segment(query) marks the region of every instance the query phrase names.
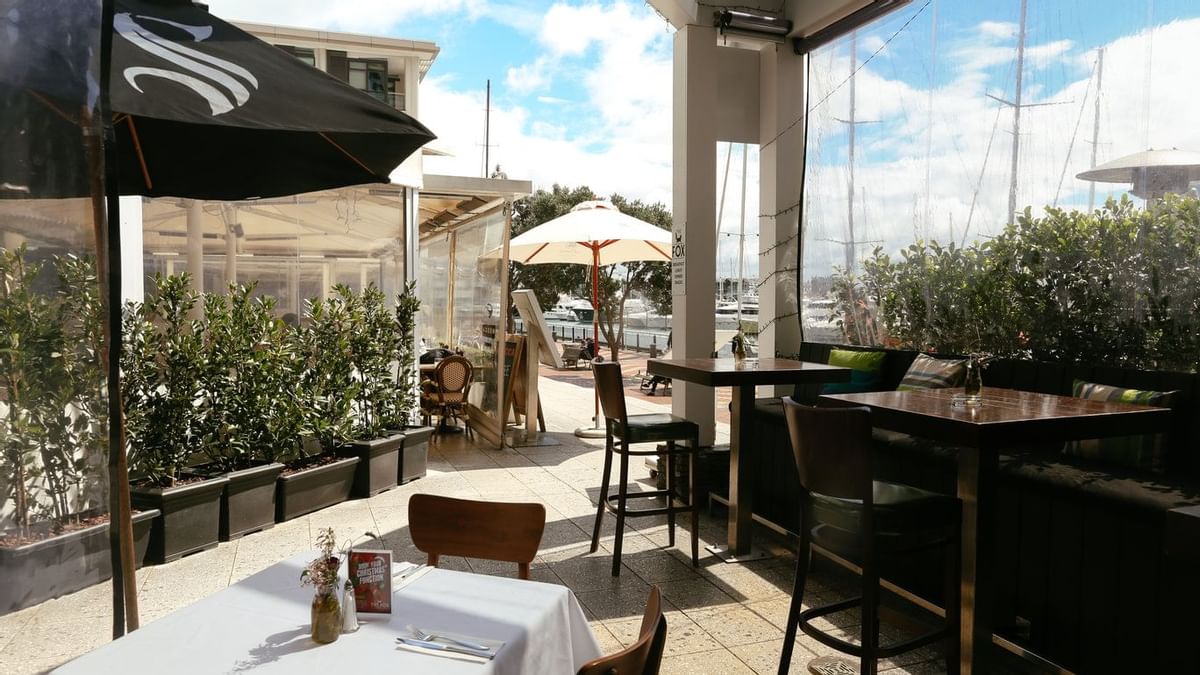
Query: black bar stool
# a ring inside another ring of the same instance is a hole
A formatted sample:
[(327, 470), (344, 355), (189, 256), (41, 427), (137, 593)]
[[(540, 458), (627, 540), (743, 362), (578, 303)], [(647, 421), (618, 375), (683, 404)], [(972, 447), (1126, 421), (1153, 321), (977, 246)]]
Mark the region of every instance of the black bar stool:
[[(615, 362), (593, 363), (595, 383), (606, 420), (606, 454), (590, 552), (598, 550), (602, 517), (606, 508), (615, 513), (617, 519), (612, 570), (612, 576), (619, 576), (621, 552), (625, 518), (666, 514), (668, 518), (668, 546), (674, 546), (676, 512), (691, 512), (691, 550), (693, 567), (698, 566), (698, 535), (699, 503), (696, 496), (696, 477), (699, 431), (698, 424), (666, 413), (627, 415), (620, 364)], [(666, 489), (628, 494), (629, 457), (658, 455), (666, 454)], [(681, 504), (676, 503), (674, 479), (674, 456), (686, 454), (689, 458), (689, 499)], [(627, 499), (653, 498), (667, 496), (667, 506), (632, 510), (627, 508)], [(609, 496), (608, 491), (614, 452), (620, 456), (618, 494)], [(655, 443), (666, 442), (666, 453), (660, 453), (657, 449), (638, 451), (629, 449), (632, 444)], [(689, 441), (687, 447), (676, 446), (675, 441)]]
[[(959, 536), (961, 505), (958, 499), (905, 485), (872, 480), (871, 460), (871, 424), (869, 408), (812, 408), (784, 398), (784, 406), (802, 492), (800, 537), (795, 582), (778, 674), (788, 674), (797, 628), (829, 647), (860, 658), (860, 674), (875, 675), (878, 661), (944, 639), (948, 672), (958, 671), (959, 577)], [(879, 591), (880, 563), (888, 558), (940, 547), (946, 552), (945, 594), (946, 620), (942, 628), (887, 646), (879, 643)], [(861, 567), (862, 596), (800, 611), (811, 549), (815, 544)], [(825, 633), (809, 623), (814, 618), (848, 609), (861, 604), (861, 644), (854, 644)]]

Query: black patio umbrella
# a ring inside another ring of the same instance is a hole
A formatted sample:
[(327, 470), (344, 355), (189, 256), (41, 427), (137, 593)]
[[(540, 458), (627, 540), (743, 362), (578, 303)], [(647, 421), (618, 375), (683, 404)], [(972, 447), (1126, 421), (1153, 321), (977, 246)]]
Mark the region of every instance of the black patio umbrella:
[[(225, 22), (186, 0), (114, 0), (109, 97), (117, 149), (116, 177), (120, 194), (230, 200), (289, 195), (347, 185), (388, 182), (388, 173), (435, 136), (417, 120)], [(64, 11), (53, 2), (4, 2), (17, 8), (7, 19), (9, 32), (4, 51), (7, 86), (20, 86), (31, 100), (24, 105), (41, 106), (64, 126), (57, 136), (76, 139), (82, 122), (79, 98), (94, 96), (97, 84), (53, 67), (71, 45), (47, 45), (46, 40), (63, 36), (40, 28), (62, 25)], [(8, 196), (66, 197), (90, 194), (86, 176), (70, 185), (44, 179), (53, 166), (11, 167), (11, 160), (0, 159), (0, 183), (12, 183), (6, 175), (18, 169), (33, 181), (26, 191), (0, 190)]]
[(109, 312), (106, 328), (112, 481), (114, 638), (125, 631), (127, 606), (130, 630), (137, 627), (127, 478), (119, 384), (121, 296), (118, 194), (233, 200), (279, 196), (350, 185), (387, 182), (393, 168), (435, 136), (421, 123), (183, 0), (0, 0), (0, 191), (0, 198), (91, 197), (95, 216), (98, 269)]

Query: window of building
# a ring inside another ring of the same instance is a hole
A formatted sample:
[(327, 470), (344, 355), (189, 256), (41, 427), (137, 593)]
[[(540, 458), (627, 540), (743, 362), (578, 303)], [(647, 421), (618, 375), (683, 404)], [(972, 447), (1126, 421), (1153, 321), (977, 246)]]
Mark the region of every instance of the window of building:
[(348, 59), (349, 77), (348, 81), (350, 85), (367, 93), (384, 102), (388, 102), (387, 79), (387, 61), (380, 59)]

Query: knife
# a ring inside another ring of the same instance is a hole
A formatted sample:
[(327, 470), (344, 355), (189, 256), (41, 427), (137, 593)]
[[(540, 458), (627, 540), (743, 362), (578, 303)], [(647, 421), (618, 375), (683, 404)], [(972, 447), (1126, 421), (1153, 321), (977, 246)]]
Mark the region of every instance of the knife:
[(468, 655), (491, 659), (496, 655), (492, 650), (478, 650), (465, 647), (437, 642), (420, 640), (415, 638), (401, 637), (397, 637), (396, 641), (403, 644), (411, 646), (439, 651), (443, 651)]

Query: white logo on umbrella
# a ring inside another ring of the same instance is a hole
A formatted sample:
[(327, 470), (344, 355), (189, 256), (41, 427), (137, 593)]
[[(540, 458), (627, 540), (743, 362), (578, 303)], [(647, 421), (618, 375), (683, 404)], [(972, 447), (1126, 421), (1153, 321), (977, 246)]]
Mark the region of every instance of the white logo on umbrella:
[(209, 82), (186, 73), (151, 67), (129, 67), (124, 70), (124, 77), (136, 91), (143, 92), (137, 81), (137, 77), (148, 76), (164, 78), (186, 86), (204, 98), (210, 106), (213, 116), (221, 115), (245, 104), (251, 93), (238, 77), (254, 89), (258, 88), (257, 80), (250, 72), (238, 65), (184, 46), (157, 34), (142, 25), (138, 21), (153, 21), (170, 25), (187, 32), (199, 43), (212, 35), (212, 26), (191, 26), (155, 17), (140, 15), (135, 17), (126, 12), (115, 14), (113, 24), (116, 32), (139, 48), (200, 76), (205, 77), (228, 90), (228, 94)]

